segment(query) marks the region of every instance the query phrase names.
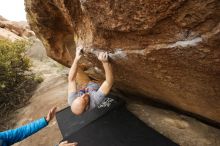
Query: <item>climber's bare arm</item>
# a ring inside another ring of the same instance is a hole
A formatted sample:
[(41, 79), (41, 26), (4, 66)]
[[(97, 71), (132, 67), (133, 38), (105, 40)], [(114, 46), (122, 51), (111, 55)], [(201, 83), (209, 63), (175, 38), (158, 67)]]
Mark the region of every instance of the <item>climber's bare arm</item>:
[(69, 72), (68, 79), (68, 94), (70, 94), (72, 92), (76, 92), (77, 88), (76, 90), (76, 78), (78, 65), (79, 61), (82, 56), (82, 52), (81, 54), (82, 48), (78, 48), (77, 47), (76, 52), (75, 58)]
[(106, 77), (105, 81), (104, 81), (99, 89), (99, 91), (100, 89), (103, 94), (104, 92), (104, 95), (107, 95), (110, 91), (112, 87), (113, 83), (113, 75), (112, 68), (111, 64), (108, 59), (108, 53), (106, 52), (101, 52), (100, 54), (99, 52), (98, 59), (102, 62), (105, 72), (105, 77)]

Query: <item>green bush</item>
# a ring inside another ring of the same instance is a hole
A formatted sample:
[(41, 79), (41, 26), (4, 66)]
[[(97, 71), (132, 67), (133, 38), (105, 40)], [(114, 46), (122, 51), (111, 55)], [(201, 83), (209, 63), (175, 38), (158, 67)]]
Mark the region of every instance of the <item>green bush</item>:
[(31, 94), (31, 93), (36, 86), (35, 76), (30, 70), (31, 65), (30, 62), (29, 58), (25, 54), (27, 46), (29, 46), (27, 42), (23, 41), (17, 41), (13, 42), (6, 40), (0, 40), (0, 106), (1, 112), (0, 110), (1, 117), (4, 117), (7, 113), (20, 107), (26, 103)]

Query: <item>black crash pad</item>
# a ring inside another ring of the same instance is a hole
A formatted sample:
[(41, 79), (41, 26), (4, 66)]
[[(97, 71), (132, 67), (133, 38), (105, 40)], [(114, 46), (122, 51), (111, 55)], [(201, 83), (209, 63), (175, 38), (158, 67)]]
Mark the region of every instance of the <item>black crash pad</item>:
[(69, 107), (66, 108), (58, 112), (56, 116), (60, 130), (63, 136), (63, 140), (61, 141), (67, 140), (70, 142), (78, 142), (80, 146), (178, 146), (178, 145), (148, 126), (128, 111), (123, 103), (120, 99), (113, 97), (106, 99), (100, 106), (91, 111), (84, 114), (80, 116), (76, 116), (72, 114)]

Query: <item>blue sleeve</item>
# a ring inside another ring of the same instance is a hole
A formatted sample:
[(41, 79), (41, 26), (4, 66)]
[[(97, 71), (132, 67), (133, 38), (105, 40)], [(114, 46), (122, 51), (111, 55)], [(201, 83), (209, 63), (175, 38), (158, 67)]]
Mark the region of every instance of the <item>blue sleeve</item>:
[(37, 132), (48, 125), (48, 124), (45, 118), (40, 118), (42, 119), (39, 119), (28, 124), (20, 127), (16, 129), (4, 131), (5, 132), (0, 132), (0, 139), (1, 139), (9, 145), (11, 145), (24, 139), (28, 137)]

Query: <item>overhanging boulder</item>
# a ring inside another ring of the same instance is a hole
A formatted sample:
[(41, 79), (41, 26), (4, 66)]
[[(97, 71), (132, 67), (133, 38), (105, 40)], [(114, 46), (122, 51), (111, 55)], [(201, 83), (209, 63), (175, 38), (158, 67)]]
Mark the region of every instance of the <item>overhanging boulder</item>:
[(41, 40), (46, 48), (48, 56), (66, 66), (70, 66), (74, 56), (75, 48), (81, 44), (85, 49), (85, 56), (82, 62), (85, 70), (89, 76), (99, 80), (103, 79), (103, 71), (101, 65), (95, 56), (100, 51), (109, 51), (111, 57), (114, 69), (115, 81), (115, 87), (129, 93), (141, 94), (166, 103), (186, 111), (194, 113), (215, 121), (220, 123), (220, 47), (220, 0), (193, 0), (189, 1), (183, 0), (165, 0), (161, 1), (151, 0), (134, 0), (130, 1), (122, 0), (102, 0), (104, 1), (93, 0), (26, 0), (26, 8), (28, 20), (31, 28)]

